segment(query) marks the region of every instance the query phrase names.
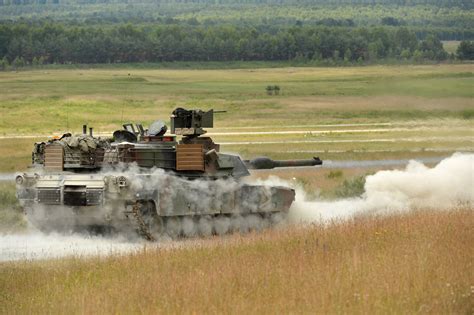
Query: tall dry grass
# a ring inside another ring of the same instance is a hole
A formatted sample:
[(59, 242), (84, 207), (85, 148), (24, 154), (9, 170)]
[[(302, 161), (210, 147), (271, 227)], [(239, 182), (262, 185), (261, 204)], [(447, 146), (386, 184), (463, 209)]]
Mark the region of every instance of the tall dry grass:
[(473, 273), (474, 216), (472, 210), (453, 211), (424, 211), (387, 217), (367, 217), (328, 226), (297, 227), (257, 234), (199, 241), (197, 245), (175, 249), (147, 250), (121, 257), (84, 259), (74, 258), (40, 262), (4, 263), (0, 265), (0, 313), (242, 313), (321, 313), (473, 313), (474, 280)]

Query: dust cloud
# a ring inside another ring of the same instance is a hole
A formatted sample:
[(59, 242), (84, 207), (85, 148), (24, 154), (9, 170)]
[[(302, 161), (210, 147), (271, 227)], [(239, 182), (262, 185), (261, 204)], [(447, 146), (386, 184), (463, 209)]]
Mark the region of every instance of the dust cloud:
[(343, 199), (334, 201), (311, 201), (305, 200), (305, 194), (300, 188), (297, 194), (297, 198), (290, 211), (290, 221), (294, 223), (307, 223), (324, 222), (347, 219), (357, 215), (368, 214), (388, 214), (396, 212), (404, 212), (417, 209), (435, 210), (440, 209), (446, 210), (460, 208), (471, 209), (474, 204), (474, 154), (465, 154), (457, 153), (443, 160), (432, 169), (417, 161), (410, 161), (404, 170), (385, 170), (366, 177), (365, 192), (360, 198)]
[(89, 236), (82, 234), (72, 234), (68, 235), (52, 233), (47, 235), (40, 232), (32, 231), (22, 234), (0, 235), (0, 261), (31, 260), (58, 258), (69, 256), (79, 257), (98, 256), (105, 256), (114, 255), (138, 251), (144, 246), (142, 244), (115, 237), (111, 238), (96, 236)]
[[(367, 176), (364, 195), (358, 198), (344, 199), (334, 201), (314, 200), (307, 200), (304, 191), (296, 186), (296, 200), (290, 210), (288, 219), (292, 223), (324, 223), (336, 220), (346, 220), (358, 215), (369, 214), (385, 214), (416, 209), (435, 209), (471, 208), (474, 204), (474, 154), (457, 154), (443, 160), (432, 169), (419, 162), (410, 161), (404, 170), (392, 170), (380, 171), (373, 175)], [(43, 234), (34, 230), (24, 234), (0, 235), (0, 261), (49, 259), (67, 256), (85, 257), (92, 256), (104, 256), (134, 252), (147, 247), (168, 247), (184, 246), (182, 242), (173, 242), (168, 240), (152, 245), (141, 240), (132, 240), (118, 236), (91, 236), (80, 234)], [(187, 196), (201, 206), (206, 205), (219, 206), (220, 201), (198, 192), (203, 191), (212, 191), (219, 188), (230, 191), (237, 188), (224, 181), (207, 182), (195, 180), (199, 187), (194, 187), (194, 193), (188, 193)], [(166, 184), (163, 189), (168, 188), (171, 197), (179, 187), (187, 186), (178, 178), (169, 178), (159, 170), (155, 173), (165, 177), (155, 176), (156, 183), (148, 183), (145, 177), (141, 177), (131, 184), (141, 187)], [(212, 230), (208, 221), (203, 219), (202, 222), (183, 222), (183, 231), (190, 236), (197, 234), (197, 230)], [(244, 233), (253, 222), (224, 221), (216, 223), (215, 229), (226, 230), (237, 224)], [(295, 186), (274, 176), (264, 181), (254, 181), (249, 184), (263, 184), (283, 186)]]

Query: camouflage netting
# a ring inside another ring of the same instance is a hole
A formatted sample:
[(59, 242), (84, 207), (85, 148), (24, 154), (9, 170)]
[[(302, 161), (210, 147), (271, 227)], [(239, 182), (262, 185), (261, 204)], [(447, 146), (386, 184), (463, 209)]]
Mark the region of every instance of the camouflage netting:
[(33, 165), (40, 164), (44, 164), (44, 152), (45, 142), (37, 142), (34, 144), (34, 148), (32, 154), (32, 159)]
[(77, 149), (81, 150), (82, 152), (87, 153), (95, 151), (97, 147), (101, 147), (101, 140), (92, 137), (88, 135), (70, 135), (68, 136), (64, 136), (59, 140), (58, 140), (60, 144), (65, 148), (65, 154), (67, 149), (71, 149), (73, 151), (77, 151)]
[[(65, 163), (87, 165), (93, 165), (97, 162), (101, 162), (103, 157), (103, 153), (102, 149), (108, 147), (108, 141), (97, 138), (92, 137), (88, 135), (74, 135), (66, 134), (57, 141), (63, 146), (64, 150), (64, 159)], [(99, 151), (96, 149), (101, 149), (101, 157), (96, 156)]]
[(45, 147), (51, 145), (61, 145), (63, 148), (65, 164), (76, 165), (94, 165), (103, 161), (103, 150), (109, 147), (109, 142), (106, 140), (92, 137), (88, 135), (72, 135), (68, 133), (63, 135), (60, 139), (49, 140), (46, 144), (45, 142), (36, 143), (33, 152), (33, 164), (44, 164), (44, 159)]

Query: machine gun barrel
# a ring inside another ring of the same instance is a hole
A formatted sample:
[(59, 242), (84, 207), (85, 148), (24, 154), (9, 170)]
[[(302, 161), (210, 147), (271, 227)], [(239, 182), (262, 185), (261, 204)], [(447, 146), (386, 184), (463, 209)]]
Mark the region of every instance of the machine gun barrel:
[(303, 160), (273, 160), (269, 158), (265, 157), (260, 157), (250, 160), (246, 160), (244, 161), (246, 165), (249, 169), (271, 169), (281, 167), (296, 167), (311, 166), (322, 165), (323, 162), (317, 157), (313, 157), (313, 159)]

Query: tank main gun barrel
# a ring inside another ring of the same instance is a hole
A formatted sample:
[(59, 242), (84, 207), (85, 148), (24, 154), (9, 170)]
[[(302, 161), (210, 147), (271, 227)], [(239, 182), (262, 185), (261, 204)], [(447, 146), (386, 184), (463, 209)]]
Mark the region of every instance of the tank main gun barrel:
[(265, 157), (260, 157), (250, 160), (246, 160), (244, 161), (246, 165), (249, 169), (271, 169), (281, 167), (296, 167), (311, 166), (322, 165), (323, 162), (317, 157), (313, 157), (313, 159), (301, 160), (273, 160), (269, 158)]

